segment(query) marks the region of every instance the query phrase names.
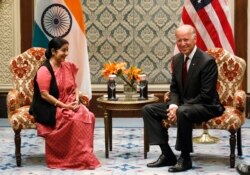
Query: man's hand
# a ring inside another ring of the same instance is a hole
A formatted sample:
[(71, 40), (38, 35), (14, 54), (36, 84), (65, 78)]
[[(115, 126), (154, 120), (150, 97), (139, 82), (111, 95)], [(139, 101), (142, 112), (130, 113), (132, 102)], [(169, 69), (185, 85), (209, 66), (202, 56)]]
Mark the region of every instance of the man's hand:
[(176, 111), (178, 107), (174, 107), (167, 109), (167, 113), (168, 119), (170, 122), (176, 122), (177, 118), (176, 115)]

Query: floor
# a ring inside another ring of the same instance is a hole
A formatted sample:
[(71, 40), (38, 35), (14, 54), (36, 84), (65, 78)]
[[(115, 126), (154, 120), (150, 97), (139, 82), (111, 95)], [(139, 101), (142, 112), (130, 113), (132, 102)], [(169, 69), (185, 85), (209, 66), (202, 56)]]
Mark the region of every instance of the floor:
[[(119, 128), (128, 127), (143, 127), (143, 119), (141, 118), (114, 118), (113, 121), (113, 127)], [(103, 118), (96, 118), (96, 127), (104, 127), (104, 122)], [(10, 126), (7, 120), (8, 119), (1, 119), (0, 117), (0, 127), (8, 127)], [(250, 119), (246, 119), (245, 124), (241, 127), (244, 128), (250, 128)]]
[[(143, 122), (142, 118), (114, 118), (113, 121), (113, 127), (121, 127), (119, 128), (128, 127), (143, 127)], [(102, 118), (96, 118), (96, 127), (104, 127), (104, 119)], [(10, 126), (7, 119), (0, 119), (0, 127), (8, 127)]]
[[(70, 170), (50, 169), (46, 167), (45, 146), (44, 138), (37, 137), (36, 130), (26, 130), (22, 131), (22, 167), (16, 167), (14, 152), (15, 148), (13, 138), (14, 133), (13, 132), (6, 120), (1, 120), (0, 123), (6, 127), (0, 127), (0, 174), (9, 175), (24, 175), (28, 174), (33, 175), (79, 175), (77, 174), (86, 175), (160, 175), (173, 174), (168, 172), (169, 167), (155, 168), (147, 168), (146, 164), (155, 160), (160, 154), (159, 146), (150, 146), (150, 150), (148, 153), (148, 158), (144, 160), (143, 153), (143, 129), (142, 120), (133, 118), (131, 119), (114, 119), (113, 140), (113, 148), (109, 154), (109, 158), (105, 158), (104, 139), (103, 119), (98, 118), (96, 124), (94, 140), (94, 150), (96, 155), (102, 164), (102, 166), (95, 170), (81, 170), (83, 171)], [(215, 144), (194, 144), (195, 153), (192, 153), (193, 167), (191, 170), (177, 174), (184, 175), (237, 175), (235, 168), (229, 168), (229, 153), (228, 132), (220, 130), (209, 130), (210, 135), (220, 138), (219, 142)], [(243, 156), (236, 157), (236, 165), (242, 162), (250, 163), (250, 140), (248, 139), (250, 134), (250, 130), (245, 124), (242, 130)], [(179, 156), (179, 152), (174, 149), (176, 137), (176, 128), (172, 127), (169, 131), (169, 144), (177, 156)], [(195, 128), (194, 132), (194, 136), (199, 136), (203, 131)]]

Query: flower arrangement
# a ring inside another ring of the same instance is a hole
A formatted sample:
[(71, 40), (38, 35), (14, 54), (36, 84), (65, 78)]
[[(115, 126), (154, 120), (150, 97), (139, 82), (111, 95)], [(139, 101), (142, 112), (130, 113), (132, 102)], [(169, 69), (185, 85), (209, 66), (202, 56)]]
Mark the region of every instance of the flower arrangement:
[(104, 67), (102, 71), (102, 76), (108, 79), (109, 75), (113, 74), (120, 78), (133, 89), (136, 90), (136, 89), (134, 86), (134, 84), (135, 82), (140, 80), (140, 79), (139, 75), (142, 71), (143, 70), (135, 66), (131, 66), (131, 67), (127, 69), (127, 64), (124, 62), (109, 62), (104, 64)]

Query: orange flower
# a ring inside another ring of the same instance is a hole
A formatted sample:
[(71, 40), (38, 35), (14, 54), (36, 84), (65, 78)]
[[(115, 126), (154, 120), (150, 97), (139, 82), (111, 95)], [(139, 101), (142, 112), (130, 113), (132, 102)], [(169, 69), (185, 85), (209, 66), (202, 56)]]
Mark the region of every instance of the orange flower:
[(132, 80), (136, 81), (135, 80), (139, 81), (140, 80), (139, 75), (141, 73), (141, 69), (134, 66), (131, 67), (123, 72), (127, 75), (128, 79), (128, 80), (132, 81)]
[[(139, 81), (139, 75), (142, 71), (141, 69), (135, 66), (129, 67), (131, 68), (126, 69), (127, 64), (124, 62), (109, 62), (104, 64), (104, 67), (102, 71), (102, 76), (108, 79), (109, 75), (113, 74), (121, 78), (126, 83), (132, 87), (135, 82), (135, 81)], [(126, 76), (126, 77), (124, 76), (125, 74)]]
[(118, 74), (123, 73), (125, 71), (126, 67), (126, 63), (124, 62), (118, 63), (114, 62), (110, 62), (105, 64), (104, 65), (104, 69), (102, 71), (102, 75), (106, 78), (110, 77), (108, 76), (112, 74), (119, 76), (118, 75)]

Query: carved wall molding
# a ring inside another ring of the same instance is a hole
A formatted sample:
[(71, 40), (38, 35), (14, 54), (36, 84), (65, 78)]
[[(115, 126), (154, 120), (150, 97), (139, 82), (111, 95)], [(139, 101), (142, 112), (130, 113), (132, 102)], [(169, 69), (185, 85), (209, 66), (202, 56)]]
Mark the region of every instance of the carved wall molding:
[(1, 16), (0, 21), (0, 39), (1, 37), (0, 44), (1, 45), (0, 52), (0, 92), (5, 91), (5, 92), (9, 90), (12, 86), (12, 82), (10, 76), (9, 66), (9, 62), (10, 58), (20, 53), (20, 20), (19, 18), (20, 14), (19, 1), (7, 0), (2, 0), (0, 4), (0, 12)]

